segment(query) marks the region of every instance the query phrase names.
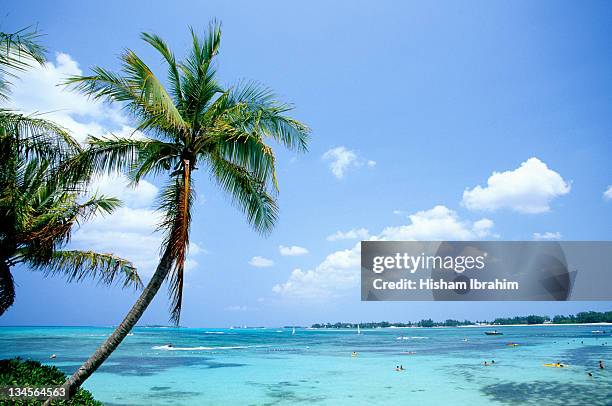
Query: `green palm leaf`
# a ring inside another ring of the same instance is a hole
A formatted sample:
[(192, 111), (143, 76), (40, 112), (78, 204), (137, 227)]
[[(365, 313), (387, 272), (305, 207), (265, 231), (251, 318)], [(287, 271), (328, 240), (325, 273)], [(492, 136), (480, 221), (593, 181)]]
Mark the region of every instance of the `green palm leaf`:
[(47, 276), (65, 276), (68, 282), (79, 282), (85, 279), (96, 279), (101, 283), (109, 285), (118, 282), (124, 287), (142, 288), (142, 282), (135, 268), (132, 263), (126, 260), (110, 254), (103, 254), (90, 251), (66, 250), (59, 250), (54, 252), (51, 258), (43, 262), (38, 262), (35, 260), (29, 262), (33, 270), (42, 272)]
[(41, 35), (37, 30), (27, 27), (16, 32), (10, 33), (0, 32), (0, 99), (7, 99), (9, 88), (11, 83), (8, 79), (16, 76), (15, 71), (22, 71), (29, 67), (34, 63), (44, 64), (45, 60), (45, 48), (39, 44), (38, 40)]

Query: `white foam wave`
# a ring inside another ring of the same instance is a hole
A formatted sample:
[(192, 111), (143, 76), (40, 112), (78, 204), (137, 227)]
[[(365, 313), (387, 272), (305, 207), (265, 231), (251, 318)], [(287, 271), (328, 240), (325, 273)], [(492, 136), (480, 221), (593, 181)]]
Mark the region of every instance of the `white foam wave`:
[(176, 347), (168, 345), (163, 345), (159, 346), (155, 346), (151, 348), (156, 350), (179, 351), (204, 351), (221, 350), (238, 349), (242, 349), (249, 348), (249, 346), (230, 346), (208, 347), (201, 346), (193, 347)]

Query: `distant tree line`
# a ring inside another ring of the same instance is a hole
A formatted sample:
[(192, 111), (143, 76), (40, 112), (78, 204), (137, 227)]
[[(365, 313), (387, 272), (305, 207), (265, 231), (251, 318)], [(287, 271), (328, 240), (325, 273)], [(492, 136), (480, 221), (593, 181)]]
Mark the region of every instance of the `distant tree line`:
[(497, 318), (491, 323), (494, 324), (507, 325), (530, 324), (541, 324), (546, 322), (550, 322), (550, 317), (546, 316), (530, 315), (528, 316), (518, 316), (511, 318)]
[(545, 316), (541, 316), (533, 315), (521, 317), (507, 318), (498, 318), (493, 321), (493, 324), (504, 324), (508, 325), (517, 324), (541, 324), (545, 322), (550, 322), (556, 324), (592, 323), (603, 323), (605, 322), (612, 323), (612, 311), (606, 312), (601, 312), (589, 311), (587, 312), (581, 312), (574, 315), (565, 316), (563, 315), (557, 315), (552, 318)]
[(441, 326), (452, 327), (468, 325), (473, 325), (474, 323), (468, 320), (461, 321), (457, 320), (449, 319), (443, 322), (435, 322), (431, 319), (424, 319), (417, 322), (390, 322), (386, 321), (378, 322), (348, 323), (344, 323), (338, 322), (333, 324), (331, 323), (325, 323), (321, 324), (317, 323), (313, 324), (311, 328), (357, 328), (357, 324), (362, 328), (376, 328), (399, 327), (439, 327)]
[(431, 319), (424, 319), (417, 322), (389, 322), (387, 321), (377, 322), (345, 323), (339, 322), (333, 323), (316, 323), (311, 326), (313, 328), (357, 328), (357, 324), (362, 328), (414, 327), (451, 327), (482, 324), (513, 325), (524, 324), (530, 325), (548, 323), (563, 324), (586, 323), (612, 323), (612, 311), (602, 312), (589, 311), (566, 316), (562, 315), (556, 315), (552, 319), (548, 316), (533, 315), (523, 316), (518, 316), (510, 318), (497, 318), (492, 321), (478, 321), (474, 322), (467, 320), (462, 321), (450, 319), (440, 322), (436, 322)]

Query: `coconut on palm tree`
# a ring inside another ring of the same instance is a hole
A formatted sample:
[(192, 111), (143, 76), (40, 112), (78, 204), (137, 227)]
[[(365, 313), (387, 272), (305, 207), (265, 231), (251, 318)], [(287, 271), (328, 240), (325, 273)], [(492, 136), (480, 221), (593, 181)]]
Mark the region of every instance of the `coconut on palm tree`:
[(160, 227), (164, 234), (159, 263), (147, 286), (116, 330), (74, 374), (65, 384), (71, 393), (89, 377), (117, 347), (138, 321), (164, 281), (168, 280), (171, 299), (171, 320), (178, 324), (181, 312), (184, 277), (184, 267), (189, 245), (189, 233), (195, 196), (192, 179), (195, 171), (205, 172), (231, 197), (257, 232), (268, 233), (277, 219), (277, 208), (274, 195), (277, 191), (274, 152), (265, 141), (271, 140), (291, 150), (306, 151), (309, 128), (287, 115), (292, 106), (277, 101), (270, 90), (255, 83), (244, 83), (229, 87), (222, 86), (217, 80), (214, 59), (219, 50), (221, 35), (220, 25), (214, 21), (202, 39), (192, 29), (190, 50), (184, 60), (178, 61), (166, 43), (156, 35), (144, 33), (141, 38), (160, 54), (167, 67), (166, 86), (134, 51), (128, 50), (120, 56), (122, 67), (118, 74), (96, 66), (91, 75), (72, 77), (67, 83), (93, 98), (121, 104), (136, 120), (136, 129), (146, 136), (89, 138), (89, 148), (83, 155), (84, 159), (72, 169), (78, 172), (125, 172), (136, 183), (146, 176), (165, 176), (166, 182), (160, 196), (159, 210), (164, 217)]

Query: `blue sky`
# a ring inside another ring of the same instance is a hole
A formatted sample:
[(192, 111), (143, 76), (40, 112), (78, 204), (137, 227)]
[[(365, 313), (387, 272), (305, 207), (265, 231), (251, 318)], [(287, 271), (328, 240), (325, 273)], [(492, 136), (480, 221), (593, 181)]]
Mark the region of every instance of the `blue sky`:
[[(188, 25), (202, 32), (213, 17), (223, 22), (223, 39), (218, 64), (221, 82), (230, 85), (241, 79), (254, 79), (273, 88), (281, 99), (295, 104), (294, 116), (313, 128), (309, 154), (294, 155), (277, 148), (280, 185), (280, 221), (271, 236), (264, 238), (251, 231), (239, 211), (202, 173), (196, 176), (198, 199), (193, 220), (191, 251), (182, 322), (188, 326), (277, 325), (347, 320), (405, 320), (459, 318), (480, 319), (525, 313), (562, 314), (586, 310), (610, 310), (610, 302), (522, 303), (360, 303), (357, 242), (362, 238), (530, 240), (536, 238), (575, 240), (608, 240), (612, 239), (612, 168), (609, 161), (612, 150), (612, 3), (600, 1), (482, 2), (183, 2), (21, 2), (4, 7), (0, 28), (9, 32), (35, 23), (44, 33), (51, 64), (24, 75), (14, 90), (13, 107), (42, 112), (74, 131), (76, 135), (129, 132), (131, 121), (117, 106), (99, 105), (55, 86), (65, 75), (88, 71), (93, 64), (116, 70), (118, 53), (129, 46), (164, 76), (159, 58), (138, 39), (141, 31), (155, 32), (168, 41), (179, 57), (189, 44)], [(24, 269), (16, 269), (17, 304), (0, 319), (0, 324), (116, 324), (134, 301), (136, 293), (87, 283), (67, 285), (60, 279), (45, 279)], [(127, 204), (114, 218), (98, 219), (75, 233), (73, 246), (110, 250), (135, 261), (146, 278), (154, 267), (158, 237), (150, 233), (156, 219), (151, 207), (160, 179), (150, 179), (135, 191), (126, 190), (118, 179), (100, 179), (97, 189), (120, 196)], [(168, 319), (166, 291), (162, 291), (141, 321), (145, 323), (165, 323)]]

